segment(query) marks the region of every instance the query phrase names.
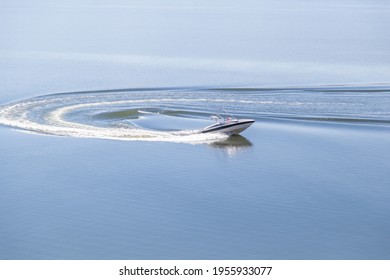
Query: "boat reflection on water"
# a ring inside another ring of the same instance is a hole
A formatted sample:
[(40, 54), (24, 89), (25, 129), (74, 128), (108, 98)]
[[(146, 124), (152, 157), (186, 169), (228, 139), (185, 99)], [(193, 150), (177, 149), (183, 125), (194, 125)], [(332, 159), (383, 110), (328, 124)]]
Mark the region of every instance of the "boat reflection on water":
[(240, 135), (233, 135), (224, 140), (225, 141), (215, 142), (214, 142), (208, 145), (212, 147), (219, 149), (225, 153), (231, 158), (235, 156), (239, 153), (244, 151), (250, 149), (253, 145), (249, 140), (244, 137)]

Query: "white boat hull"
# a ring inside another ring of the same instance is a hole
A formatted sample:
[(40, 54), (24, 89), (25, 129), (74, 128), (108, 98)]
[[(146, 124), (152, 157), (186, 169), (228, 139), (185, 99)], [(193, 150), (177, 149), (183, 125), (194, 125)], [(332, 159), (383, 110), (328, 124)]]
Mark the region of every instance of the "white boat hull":
[(239, 119), (241, 120), (237, 120), (220, 124), (219, 123), (211, 125), (201, 130), (200, 129), (200, 133), (222, 133), (230, 135), (238, 134), (245, 130), (246, 129), (255, 122), (251, 119)]

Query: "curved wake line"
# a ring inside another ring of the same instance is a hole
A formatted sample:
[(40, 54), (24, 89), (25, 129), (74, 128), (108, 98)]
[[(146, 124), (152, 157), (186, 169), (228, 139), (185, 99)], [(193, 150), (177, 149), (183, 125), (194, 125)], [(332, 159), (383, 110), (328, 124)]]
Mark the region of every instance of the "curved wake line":
[[(129, 141), (159, 141), (196, 144), (199, 143), (210, 143), (226, 139), (227, 135), (215, 134), (200, 134), (193, 130), (175, 131), (170, 132), (150, 130), (139, 128), (128, 124), (124, 127), (113, 126), (109, 122), (102, 126), (92, 123), (85, 123), (85, 119), (88, 119), (88, 114), (84, 115), (85, 111), (92, 112), (97, 109), (102, 108), (107, 111), (117, 108), (117, 106), (130, 106), (136, 104), (157, 104), (163, 102), (190, 102), (192, 99), (183, 99), (161, 98), (132, 100), (104, 101), (104, 96), (99, 96), (100, 100), (96, 102), (90, 102), (94, 101), (94, 97), (89, 97), (85, 99), (82, 95), (77, 98), (70, 98), (64, 93), (62, 98), (58, 95), (42, 96), (7, 105), (0, 107), (0, 124), (29, 132), (51, 135), (85, 138), (92, 138), (116, 140)], [(75, 120), (67, 120), (67, 116), (74, 113), (79, 118)]]
[(354, 86), (303, 87), (277, 88), (170, 88), (118, 89), (59, 93), (35, 97), (0, 106), (0, 124), (29, 132), (50, 135), (131, 141), (159, 141), (183, 143), (212, 143), (225, 140), (227, 135), (207, 133), (208, 134), (195, 133), (207, 124), (206, 118), (225, 109), (238, 116), (260, 120), (267, 120), (321, 122), (390, 126), (390, 117), (387, 104), (390, 100), (390, 88), (386, 85), (373, 85), (364, 87)]

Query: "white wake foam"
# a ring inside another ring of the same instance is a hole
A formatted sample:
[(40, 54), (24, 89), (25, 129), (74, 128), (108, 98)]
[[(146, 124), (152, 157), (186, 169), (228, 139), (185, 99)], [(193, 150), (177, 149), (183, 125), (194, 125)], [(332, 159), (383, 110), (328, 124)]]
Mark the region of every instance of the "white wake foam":
[[(129, 141), (160, 141), (182, 143), (209, 143), (225, 139), (227, 135), (215, 134), (200, 134), (195, 131), (188, 130), (172, 132), (149, 130), (129, 125), (125, 126), (114, 126), (107, 124), (95, 123), (88, 118), (88, 114), (82, 115), (86, 112), (92, 112), (95, 110), (111, 110), (117, 106), (129, 106), (137, 108), (137, 103), (143, 106), (150, 104), (158, 104), (162, 102), (187, 102), (183, 99), (158, 99), (112, 100), (105, 100), (104, 95), (100, 95), (99, 98), (90, 97), (86, 98), (78, 96), (74, 95), (50, 96), (35, 98), (18, 102), (0, 107), (0, 124), (30, 132), (51, 135), (75, 137), (105, 139)], [(76, 115), (76, 118), (68, 118), (69, 115)]]

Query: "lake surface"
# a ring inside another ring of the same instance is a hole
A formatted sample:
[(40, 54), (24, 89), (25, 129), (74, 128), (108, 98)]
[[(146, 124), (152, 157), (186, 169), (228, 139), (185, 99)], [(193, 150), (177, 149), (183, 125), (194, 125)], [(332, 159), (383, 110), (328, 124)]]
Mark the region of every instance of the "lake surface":
[[(343, 87), (236, 89), (130, 89), (65, 93), (41, 96), (19, 101), (0, 107), (0, 122), (12, 128), (2, 127), (1, 195), (2, 247), (0, 258), (45, 259), (317, 259), (385, 259), (390, 257), (389, 187), (390, 131), (389, 120), (390, 89), (386, 86), (356, 87)], [(219, 134), (195, 134), (196, 129), (212, 123), (208, 117), (222, 107), (239, 117), (254, 118), (256, 123), (240, 136), (227, 137)], [(181, 126), (189, 126), (191, 130), (176, 130)]]
[[(389, 50), (390, 2), (383, 0), (347, 0), (309, 1), (305, 0), (177, 1), (78, 0), (54, 1), (1, 0), (0, 8), (0, 259), (390, 259), (390, 210), (390, 54)], [(225, 110), (240, 118), (253, 118), (256, 122), (239, 136), (232, 137), (216, 134), (196, 134), (199, 129), (212, 123), (210, 116)]]

